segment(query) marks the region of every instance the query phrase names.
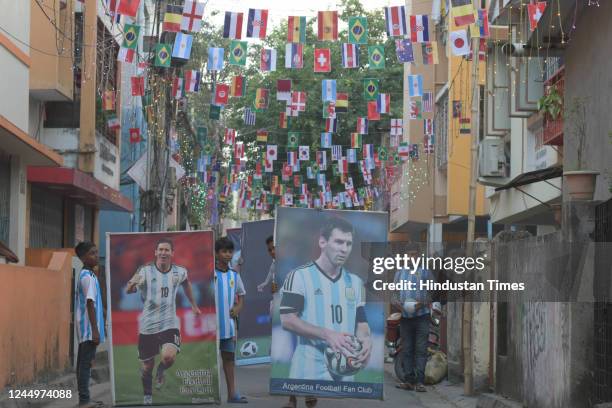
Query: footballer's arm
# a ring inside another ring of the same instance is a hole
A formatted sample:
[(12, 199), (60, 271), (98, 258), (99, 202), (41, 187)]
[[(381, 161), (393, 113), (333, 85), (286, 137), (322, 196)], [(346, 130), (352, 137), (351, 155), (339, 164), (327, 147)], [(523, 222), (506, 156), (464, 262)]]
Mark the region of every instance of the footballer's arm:
[(141, 280), (140, 269), (139, 269), (128, 282), (126, 291), (128, 294), (137, 292), (137, 287)]
[(354, 348), (353, 347), (350, 341), (350, 333), (338, 332), (311, 324), (301, 319), (296, 312), (281, 312), (281, 324), (284, 329), (292, 332), (300, 336), (313, 339), (324, 340), (334, 351), (351, 350)]
[(191, 305), (193, 313), (200, 316), (201, 312), (194, 299), (193, 294), (192, 286), (188, 278), (186, 278), (181, 284), (183, 288), (185, 294)]
[(365, 365), (368, 361), (371, 354), (372, 349), (372, 345), (371, 332), (368, 324), (366, 320), (365, 322), (358, 322), (356, 332), (356, 336), (362, 343), (362, 350), (358, 356), (358, 361)]

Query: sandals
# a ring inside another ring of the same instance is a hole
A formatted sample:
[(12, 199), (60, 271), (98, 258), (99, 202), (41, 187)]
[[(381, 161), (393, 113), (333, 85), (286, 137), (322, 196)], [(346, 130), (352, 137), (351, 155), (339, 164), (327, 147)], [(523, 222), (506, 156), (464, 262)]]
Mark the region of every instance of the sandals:
[(314, 408), (317, 404), (318, 401), (316, 397), (306, 397), (305, 399), (305, 403), (307, 408)]
[(417, 384), (414, 389), (417, 392), (427, 392), (427, 391), (426, 387), (422, 384)]
[(248, 403), (248, 402), (247, 398), (238, 394), (238, 395), (235, 396), (227, 401), (229, 403), (235, 403), (244, 404)]
[(410, 391), (415, 390), (415, 386), (413, 384), (405, 382), (401, 382), (397, 384), (396, 383), (396, 388)]

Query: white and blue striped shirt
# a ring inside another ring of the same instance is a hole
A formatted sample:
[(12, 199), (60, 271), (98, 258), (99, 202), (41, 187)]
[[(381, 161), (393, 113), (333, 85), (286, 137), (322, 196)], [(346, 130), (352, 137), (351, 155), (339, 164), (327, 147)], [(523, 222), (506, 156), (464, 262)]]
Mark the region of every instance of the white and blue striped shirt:
[(224, 339), (233, 338), (236, 334), (235, 321), (230, 315), (229, 311), (234, 305), (236, 295), (243, 296), (246, 294), (243, 283), (239, 274), (235, 271), (231, 269), (224, 271), (215, 268), (215, 287), (217, 303), (218, 328), (219, 332), (219, 338)]
[[(281, 300), (280, 313), (297, 313), (302, 320), (310, 324), (340, 332), (355, 334), (358, 321), (357, 310), (365, 305), (365, 289), (362, 279), (343, 268), (336, 278), (332, 279), (321, 270), (316, 263), (312, 262), (294, 270), (287, 275), (281, 291)], [(324, 353), (327, 344), (321, 340), (312, 339), (298, 336), (298, 341), (291, 361), (290, 378), (299, 379), (326, 380), (333, 380), (327, 368)]]
[(92, 327), (87, 310), (87, 300), (92, 300), (94, 303), (97, 325), (100, 337), (100, 343), (104, 342), (105, 338), (105, 331), (103, 307), (101, 292), (99, 282), (95, 274), (90, 270), (86, 269), (82, 269), (80, 273), (77, 285), (75, 308), (75, 323), (77, 327), (77, 335), (79, 343), (92, 340)]
[(429, 270), (419, 268), (413, 273), (409, 270), (405, 269), (399, 270), (395, 273), (394, 282), (397, 283), (403, 281), (413, 282), (415, 288), (413, 291), (408, 289), (400, 291), (399, 296), (399, 300), (403, 306), (405, 301), (414, 302), (418, 302), (422, 304), (422, 306), (409, 313), (402, 307), (402, 316), (405, 318), (414, 318), (429, 314), (431, 313), (429, 305), (431, 301), (431, 296), (427, 290), (420, 290), (420, 281), (434, 280), (433, 276)]
[(160, 271), (154, 263), (142, 266), (137, 272), (139, 283), (138, 287), (144, 306), (141, 314), (139, 318), (139, 333), (144, 334), (153, 334), (162, 332), (171, 329), (180, 329), (180, 321), (176, 313), (176, 295), (180, 286), (187, 278), (187, 268), (173, 264), (168, 272), (164, 273)]

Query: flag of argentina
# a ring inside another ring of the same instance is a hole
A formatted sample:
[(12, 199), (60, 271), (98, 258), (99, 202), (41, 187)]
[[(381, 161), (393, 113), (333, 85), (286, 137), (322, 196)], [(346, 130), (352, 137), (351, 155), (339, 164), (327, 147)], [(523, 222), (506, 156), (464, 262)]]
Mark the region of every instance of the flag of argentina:
[(334, 102), (336, 101), (336, 95), (337, 97), (336, 88), (336, 80), (330, 79), (325, 79), (327, 80), (322, 80), (322, 101), (325, 102), (329, 101)]
[(208, 71), (219, 71), (223, 69), (224, 57), (224, 48), (220, 48), (210, 47), (208, 54)]
[(408, 84), (409, 96), (411, 97), (422, 96), (423, 82), (422, 75), (408, 75)]
[(193, 36), (188, 34), (186, 34), (179, 32), (176, 36), (173, 50), (172, 55), (173, 58), (178, 58), (188, 60), (190, 56), (192, 46)]

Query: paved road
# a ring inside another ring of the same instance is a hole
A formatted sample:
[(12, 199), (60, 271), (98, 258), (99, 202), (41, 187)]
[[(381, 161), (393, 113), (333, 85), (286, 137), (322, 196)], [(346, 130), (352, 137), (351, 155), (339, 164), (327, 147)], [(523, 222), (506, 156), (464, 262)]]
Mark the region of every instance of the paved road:
[[(463, 397), (461, 387), (445, 383), (432, 387), (428, 387), (428, 393), (417, 393), (395, 389), (395, 381), (390, 372), (391, 366), (386, 364), (385, 371), (385, 398), (384, 402), (378, 401), (347, 399), (320, 399), (317, 408), (348, 408), (393, 407), (428, 408), (476, 408), (476, 398)], [(269, 408), (282, 407), (288, 398), (279, 396), (269, 396), (268, 391), (268, 382), (270, 369), (270, 365), (258, 365), (256, 366), (237, 367), (237, 376), (240, 392), (249, 398), (249, 404), (228, 404), (224, 402), (220, 405), (224, 407)], [(111, 406), (110, 383), (102, 383), (92, 387), (91, 391), (93, 400), (100, 400)], [(72, 401), (59, 401), (45, 406), (45, 408), (59, 408), (76, 407), (78, 400), (74, 397)], [(227, 400), (225, 387), (223, 383), (222, 392), (223, 401)], [(298, 407), (305, 407), (303, 399), (300, 399)], [(168, 406), (168, 408), (182, 408), (185, 406)]]

